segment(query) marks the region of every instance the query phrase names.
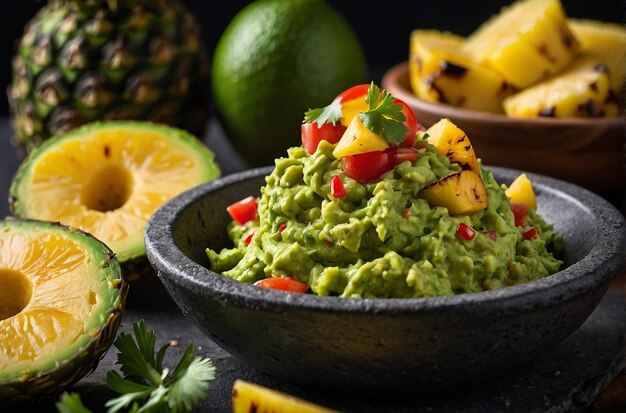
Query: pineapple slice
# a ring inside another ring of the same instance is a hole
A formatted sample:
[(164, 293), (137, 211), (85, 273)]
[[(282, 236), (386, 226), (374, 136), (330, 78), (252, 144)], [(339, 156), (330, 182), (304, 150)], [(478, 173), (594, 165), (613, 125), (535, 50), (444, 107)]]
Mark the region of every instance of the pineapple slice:
[(333, 155), (338, 159), (351, 155), (368, 152), (384, 150), (389, 147), (388, 142), (382, 137), (365, 127), (359, 116), (354, 116), (352, 120), (334, 150)]
[(480, 170), (473, 146), (464, 131), (459, 128), (446, 117), (432, 126), (426, 131), (428, 142), (437, 148), (438, 155), (447, 156), (451, 163), (458, 163), (462, 169), (472, 171), (480, 175)]
[(608, 69), (606, 65), (589, 56), (581, 56), (567, 71), (547, 81), (538, 84), (505, 99), (504, 106), (506, 114), (513, 117), (536, 117), (540, 116), (553, 117), (588, 117), (615, 116), (619, 114), (616, 103), (610, 89), (610, 83)]
[(524, 204), (533, 209), (537, 209), (535, 194), (531, 182), (526, 175), (523, 173), (516, 178), (512, 183), (509, 188), (506, 189), (505, 193), (512, 203)]
[(502, 74), (508, 82), (519, 88), (524, 88), (561, 70), (571, 63), (578, 51), (580, 46), (577, 40), (568, 27), (564, 11), (559, 0), (522, 0), (502, 10), (500, 14), (491, 18), (466, 40), (465, 49), (480, 62), (485, 63)]
[(626, 68), (626, 29), (621, 25), (589, 20), (581, 20), (569, 19), (568, 22), (571, 29), (580, 42), (582, 51), (586, 54), (596, 57), (600, 61), (608, 65), (611, 85), (611, 89), (617, 93), (621, 91), (625, 80)]
[(481, 178), (478, 174), (470, 170), (465, 170), (446, 176), (433, 183), (421, 191), (424, 199), (432, 206), (441, 206), (447, 208), (451, 215), (467, 215), (476, 213), (484, 209), (488, 206), (488, 198), (486, 190)]
[(411, 85), (415, 94), (421, 98), (428, 101), (446, 103), (471, 109), (493, 112), (502, 112), (501, 101), (513, 90), (499, 73), (474, 61), (462, 48), (463, 38), (452, 34), (435, 31), (429, 31), (416, 30), (411, 34), (411, 45), (409, 63)]
[(328, 409), (301, 399), (254, 384), (240, 380), (236, 380), (233, 386), (232, 395), (232, 399), (233, 413), (266, 412), (297, 413), (336, 413), (336, 411)]

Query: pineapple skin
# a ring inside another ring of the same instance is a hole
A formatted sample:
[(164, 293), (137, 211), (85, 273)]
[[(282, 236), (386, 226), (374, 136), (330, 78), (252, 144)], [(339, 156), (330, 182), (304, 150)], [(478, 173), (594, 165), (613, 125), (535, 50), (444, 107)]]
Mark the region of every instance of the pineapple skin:
[(449, 33), (426, 30), (415, 30), (411, 36), (409, 67), (410, 79), (412, 88), (416, 95), (427, 101), (445, 103), (470, 109), (502, 113), (502, 100), (514, 91), (498, 72), (476, 62), (463, 49), (463, 38)]
[(468, 38), (464, 46), (467, 52), (479, 61), (500, 72), (506, 80), (518, 88), (525, 88), (560, 71), (570, 64), (580, 49), (580, 45), (568, 26), (565, 13), (559, 0), (522, 0), (502, 10), (500, 14), (493, 17), (486, 22)]
[(508, 98), (504, 102), (505, 113), (509, 116), (522, 118), (535, 117), (561, 117), (565, 118), (578, 117), (608, 117), (620, 115), (615, 95), (611, 90), (608, 67), (591, 56), (581, 56), (569, 69), (549, 80), (542, 82)]
[(208, 116), (209, 67), (207, 57), (201, 43), (198, 27), (193, 18), (179, 1), (149, 0), (135, 2), (128, 0), (99, 0), (88, 2), (73, 0), (50, 0), (27, 25), (12, 62), (13, 74), (12, 82), (7, 91), (15, 142), (29, 151), (54, 135), (63, 133), (80, 125), (97, 120), (129, 119), (148, 120), (180, 127), (198, 136), (203, 133)]

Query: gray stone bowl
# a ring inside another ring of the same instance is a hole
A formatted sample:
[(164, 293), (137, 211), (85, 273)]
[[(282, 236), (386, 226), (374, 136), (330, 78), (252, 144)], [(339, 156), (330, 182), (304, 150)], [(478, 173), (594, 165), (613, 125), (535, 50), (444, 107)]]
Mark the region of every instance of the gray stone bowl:
[[(147, 225), (145, 237), (148, 257), (162, 282), (184, 314), (210, 338), (230, 353), (269, 374), (291, 382), (343, 391), (375, 392), (416, 391), (467, 384), (495, 377), (511, 370), (560, 342), (577, 329), (595, 308), (623, 263), (626, 253), (626, 224), (621, 214), (602, 198), (580, 187), (543, 176), (530, 174), (538, 199), (538, 210), (566, 241), (565, 268), (558, 273), (540, 280), (495, 291), (434, 298), (406, 299), (350, 299), (288, 293), (261, 288), (235, 281), (209, 270), (205, 247), (220, 248), (230, 245), (225, 231), (230, 218), (226, 211), (228, 205), (248, 195), (257, 195), (270, 168), (262, 168), (232, 175), (190, 190), (167, 203), (156, 212)], [(508, 184), (518, 175), (519, 171), (492, 167), (497, 181)]]

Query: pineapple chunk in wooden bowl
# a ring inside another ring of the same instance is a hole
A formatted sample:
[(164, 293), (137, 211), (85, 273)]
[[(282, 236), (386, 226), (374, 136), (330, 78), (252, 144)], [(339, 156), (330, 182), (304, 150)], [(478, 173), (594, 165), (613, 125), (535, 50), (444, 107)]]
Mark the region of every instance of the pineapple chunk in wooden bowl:
[(382, 83), (384, 88), (411, 107), (420, 123), (428, 127), (443, 118), (449, 118), (469, 135), (477, 153), (485, 164), (509, 167), (549, 175), (581, 185), (597, 192), (607, 192), (626, 188), (626, 121), (625, 116), (585, 118), (563, 118), (549, 117), (523, 118), (509, 117), (503, 114), (469, 109), (436, 102), (431, 102), (418, 98), (411, 89), (408, 63), (402, 63), (385, 72)]

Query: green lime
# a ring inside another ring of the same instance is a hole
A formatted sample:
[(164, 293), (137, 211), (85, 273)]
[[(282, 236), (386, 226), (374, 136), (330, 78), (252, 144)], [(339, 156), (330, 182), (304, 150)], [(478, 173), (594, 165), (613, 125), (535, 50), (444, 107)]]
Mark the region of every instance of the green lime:
[(227, 133), (242, 156), (252, 165), (272, 164), (274, 158), (285, 155), (285, 148), (300, 144), (300, 124), (307, 109), (326, 105), (342, 90), (366, 80), (367, 68), (360, 43), (346, 20), (324, 0), (259, 0), (250, 4), (237, 14), (226, 29), (217, 45), (213, 59), (212, 78), (215, 103)]

